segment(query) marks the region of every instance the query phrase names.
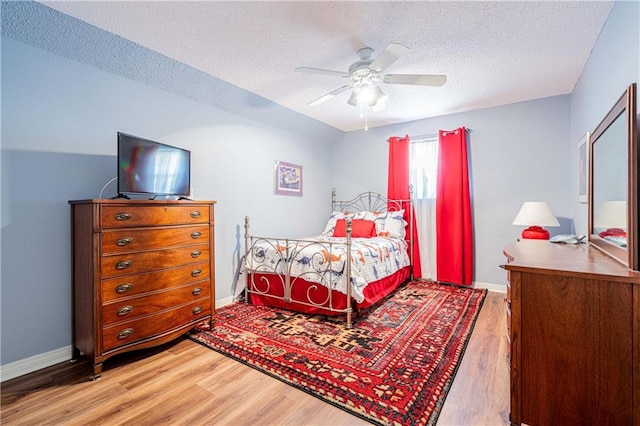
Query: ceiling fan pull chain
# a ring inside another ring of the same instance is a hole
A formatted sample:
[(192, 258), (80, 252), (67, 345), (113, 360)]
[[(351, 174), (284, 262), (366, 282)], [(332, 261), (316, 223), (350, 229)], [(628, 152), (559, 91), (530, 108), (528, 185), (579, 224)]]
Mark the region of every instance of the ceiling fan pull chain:
[(364, 119), (365, 125), (364, 130), (367, 131), (368, 131), (368, 112), (365, 106), (361, 107), (364, 109)]

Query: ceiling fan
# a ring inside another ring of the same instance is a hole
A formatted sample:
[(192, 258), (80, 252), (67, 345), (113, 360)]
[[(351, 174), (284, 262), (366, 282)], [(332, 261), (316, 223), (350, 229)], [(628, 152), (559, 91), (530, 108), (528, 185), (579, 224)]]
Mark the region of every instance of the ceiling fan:
[(348, 101), (351, 106), (368, 105), (375, 111), (379, 111), (385, 107), (387, 97), (377, 83), (431, 86), (441, 87), (447, 80), (445, 75), (403, 74), (386, 74), (382, 72), (410, 50), (407, 46), (399, 43), (390, 43), (376, 58), (372, 59), (373, 49), (366, 47), (356, 51), (360, 59), (351, 64), (347, 72), (305, 67), (298, 67), (294, 71), (348, 78), (350, 82), (310, 102), (310, 106), (319, 105), (340, 94), (350, 89), (354, 89)]

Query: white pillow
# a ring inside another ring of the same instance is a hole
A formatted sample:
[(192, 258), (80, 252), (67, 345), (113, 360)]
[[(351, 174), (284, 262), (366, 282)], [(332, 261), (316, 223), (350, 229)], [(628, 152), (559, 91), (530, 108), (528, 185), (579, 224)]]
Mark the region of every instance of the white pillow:
[(348, 216), (353, 216), (353, 214), (346, 214), (343, 212), (334, 211), (328, 220), (324, 230), (322, 233), (323, 235), (332, 236), (336, 225), (338, 219), (344, 219)]
[(394, 238), (405, 238), (406, 233), (405, 229), (408, 223), (408, 222), (404, 220), (404, 209), (400, 209), (402, 210), (388, 212), (384, 224), (384, 232), (389, 234), (387, 235)]

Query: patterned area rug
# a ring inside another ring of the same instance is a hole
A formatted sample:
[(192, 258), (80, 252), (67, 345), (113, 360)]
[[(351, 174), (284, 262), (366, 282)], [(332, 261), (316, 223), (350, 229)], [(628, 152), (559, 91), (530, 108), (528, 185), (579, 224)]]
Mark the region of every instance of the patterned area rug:
[(486, 290), (469, 289), (423, 281), (415, 281), (404, 285), (382, 302), (360, 313), (351, 329), (346, 329), (344, 317), (311, 316), (273, 308), (237, 303), (218, 309), (213, 331), (206, 325), (191, 331), (189, 338), (375, 424), (435, 425), (486, 294)]

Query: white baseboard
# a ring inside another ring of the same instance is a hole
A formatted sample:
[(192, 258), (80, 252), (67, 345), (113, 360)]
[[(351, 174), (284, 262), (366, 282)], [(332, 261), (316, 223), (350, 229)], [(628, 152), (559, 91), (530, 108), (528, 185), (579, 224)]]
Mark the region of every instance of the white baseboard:
[(58, 363), (70, 360), (72, 357), (72, 346), (68, 346), (20, 360), (4, 365), (0, 366), (0, 382), (12, 379)]
[(502, 293), (506, 294), (506, 285), (504, 284), (485, 283), (481, 282), (474, 282), (473, 284), (474, 288), (487, 289), (492, 292)]
[[(68, 346), (20, 360), (4, 365), (0, 366), (0, 382), (12, 379), (53, 365), (65, 361), (71, 360), (73, 347)], [(233, 297), (232, 296), (214, 301), (217, 308), (233, 303)]]
[(233, 303), (233, 296), (229, 296), (229, 297), (223, 299), (219, 299), (215, 301), (215, 307), (218, 308)]

